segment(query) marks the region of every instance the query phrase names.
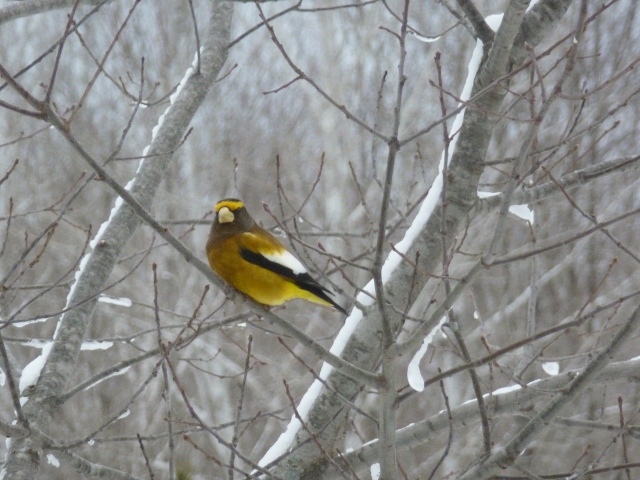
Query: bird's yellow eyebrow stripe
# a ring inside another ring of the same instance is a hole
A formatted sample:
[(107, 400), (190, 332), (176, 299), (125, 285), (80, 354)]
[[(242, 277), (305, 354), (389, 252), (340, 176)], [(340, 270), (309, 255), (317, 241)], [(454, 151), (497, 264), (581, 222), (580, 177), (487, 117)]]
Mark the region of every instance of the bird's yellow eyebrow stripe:
[(221, 208), (226, 207), (230, 209), (232, 211), (234, 211), (244, 206), (242, 201), (226, 200), (217, 203), (215, 207), (216, 213), (217, 211), (218, 213)]

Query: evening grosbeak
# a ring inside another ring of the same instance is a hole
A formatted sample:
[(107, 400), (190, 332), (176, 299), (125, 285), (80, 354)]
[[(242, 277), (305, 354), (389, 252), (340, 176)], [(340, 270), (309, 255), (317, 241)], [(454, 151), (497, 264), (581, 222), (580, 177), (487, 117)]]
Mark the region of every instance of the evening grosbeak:
[(307, 272), (304, 266), (271, 234), (259, 226), (250, 216), (241, 200), (228, 197), (218, 202), (215, 207), (216, 214), (206, 246), (206, 251), (210, 266), (225, 281), (257, 302), (267, 306), (280, 305), (291, 299), (300, 298), (323, 305), (330, 305), (344, 314), (348, 313), (329, 296), (334, 294), (314, 280)]

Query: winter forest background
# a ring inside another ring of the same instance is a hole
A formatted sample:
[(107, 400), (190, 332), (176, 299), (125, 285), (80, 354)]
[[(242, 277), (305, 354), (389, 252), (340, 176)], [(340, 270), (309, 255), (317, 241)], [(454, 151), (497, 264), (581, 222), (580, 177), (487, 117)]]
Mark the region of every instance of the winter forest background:
[[(1, 445), (4, 478), (183, 478), (444, 479), (637, 478), (640, 474), (639, 386), (640, 254), (638, 227), (640, 4), (633, 0), (539, 0), (482, 0), (241, 2), (153, 0), (2, 0), (0, 10), (0, 432), (11, 439)], [(346, 321), (337, 311), (297, 300), (268, 311), (228, 289), (202, 262), (214, 202), (225, 197), (242, 197), (253, 217), (277, 234), (351, 313)], [(428, 350), (415, 357), (430, 332)]]

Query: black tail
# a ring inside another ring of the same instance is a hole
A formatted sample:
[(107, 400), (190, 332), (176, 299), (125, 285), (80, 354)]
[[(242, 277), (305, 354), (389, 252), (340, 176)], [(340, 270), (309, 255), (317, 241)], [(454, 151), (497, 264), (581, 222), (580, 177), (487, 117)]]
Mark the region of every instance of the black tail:
[(348, 315), (348, 312), (333, 300), (329, 295), (332, 295), (332, 292), (318, 283), (307, 273), (296, 275), (294, 283), (299, 287), (309, 292), (331, 304), (335, 308), (343, 314)]

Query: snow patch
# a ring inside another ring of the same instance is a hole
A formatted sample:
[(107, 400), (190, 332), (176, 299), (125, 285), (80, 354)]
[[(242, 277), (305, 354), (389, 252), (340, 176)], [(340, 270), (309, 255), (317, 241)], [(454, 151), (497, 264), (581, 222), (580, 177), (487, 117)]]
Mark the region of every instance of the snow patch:
[(528, 205), (523, 204), (521, 205), (513, 205), (509, 207), (509, 212), (525, 220), (532, 224), (533, 224), (534, 220), (534, 212), (530, 209)]
[(498, 195), (501, 193), (499, 192), (492, 192), (478, 191), (477, 194), (479, 198), (486, 198)]
[(373, 480), (378, 480), (380, 477), (380, 465), (379, 463), (375, 463), (370, 466), (370, 470), (371, 478)]
[(558, 362), (543, 362), (541, 366), (545, 373), (546, 373), (551, 376), (555, 376), (559, 374), (560, 367)]
[[(92, 253), (87, 253), (80, 262), (79, 267), (75, 274), (74, 281), (70, 288), (67, 297), (66, 302), (67, 308), (70, 304), (70, 301), (75, 291), (76, 286), (79, 278), (87, 264), (90, 257)], [(96, 236), (97, 237), (102, 235), (102, 227)], [(95, 248), (90, 243), (91, 248)], [(60, 318), (64, 317), (64, 313)]]
[(93, 341), (87, 341), (83, 342), (81, 346), (81, 350), (105, 350), (110, 348), (113, 346), (113, 342), (107, 341), (99, 341), (95, 340)]
[(46, 317), (48, 318), (44, 318), (27, 321), (21, 321), (13, 323), (11, 325), (18, 328), (22, 328), (28, 325), (45, 322), (51, 317)]
[(422, 36), (414, 32), (407, 32), (410, 34), (415, 38), (420, 41), (426, 43), (432, 43), (437, 41), (442, 37), (440, 36), (432, 37), (428, 37)]
[(420, 371), (419, 364), (427, 350), (428, 346), (432, 341), (435, 334), (439, 331), (446, 320), (447, 316), (441, 318), (441, 320), (437, 326), (427, 335), (423, 341), (422, 345), (409, 364), (407, 372), (408, 384), (415, 390), (419, 392), (424, 391), (424, 380)]
[(122, 369), (115, 372), (105, 377), (100, 379), (84, 388), (85, 391), (96, 386), (97, 385), (106, 380), (113, 377), (125, 374), (130, 368), (130, 366), (127, 366)]
[(125, 307), (132, 307), (132, 300), (126, 297), (121, 297), (117, 298), (108, 296), (103, 294), (99, 297), (98, 301), (104, 303), (122, 306)]
[(520, 385), (515, 384), (510, 386), (500, 388), (492, 392), (492, 395), (499, 395), (504, 394), (521, 389)]
[(19, 389), (20, 393), (24, 392), (29, 387), (35, 384), (46, 361), (53, 345), (53, 342), (48, 342), (43, 348), (41, 354), (29, 363), (22, 371), (19, 383)]
[(497, 32), (499, 28), (502, 21), (503, 17), (504, 14), (494, 14), (486, 17), (485, 20), (489, 27), (496, 32)]

